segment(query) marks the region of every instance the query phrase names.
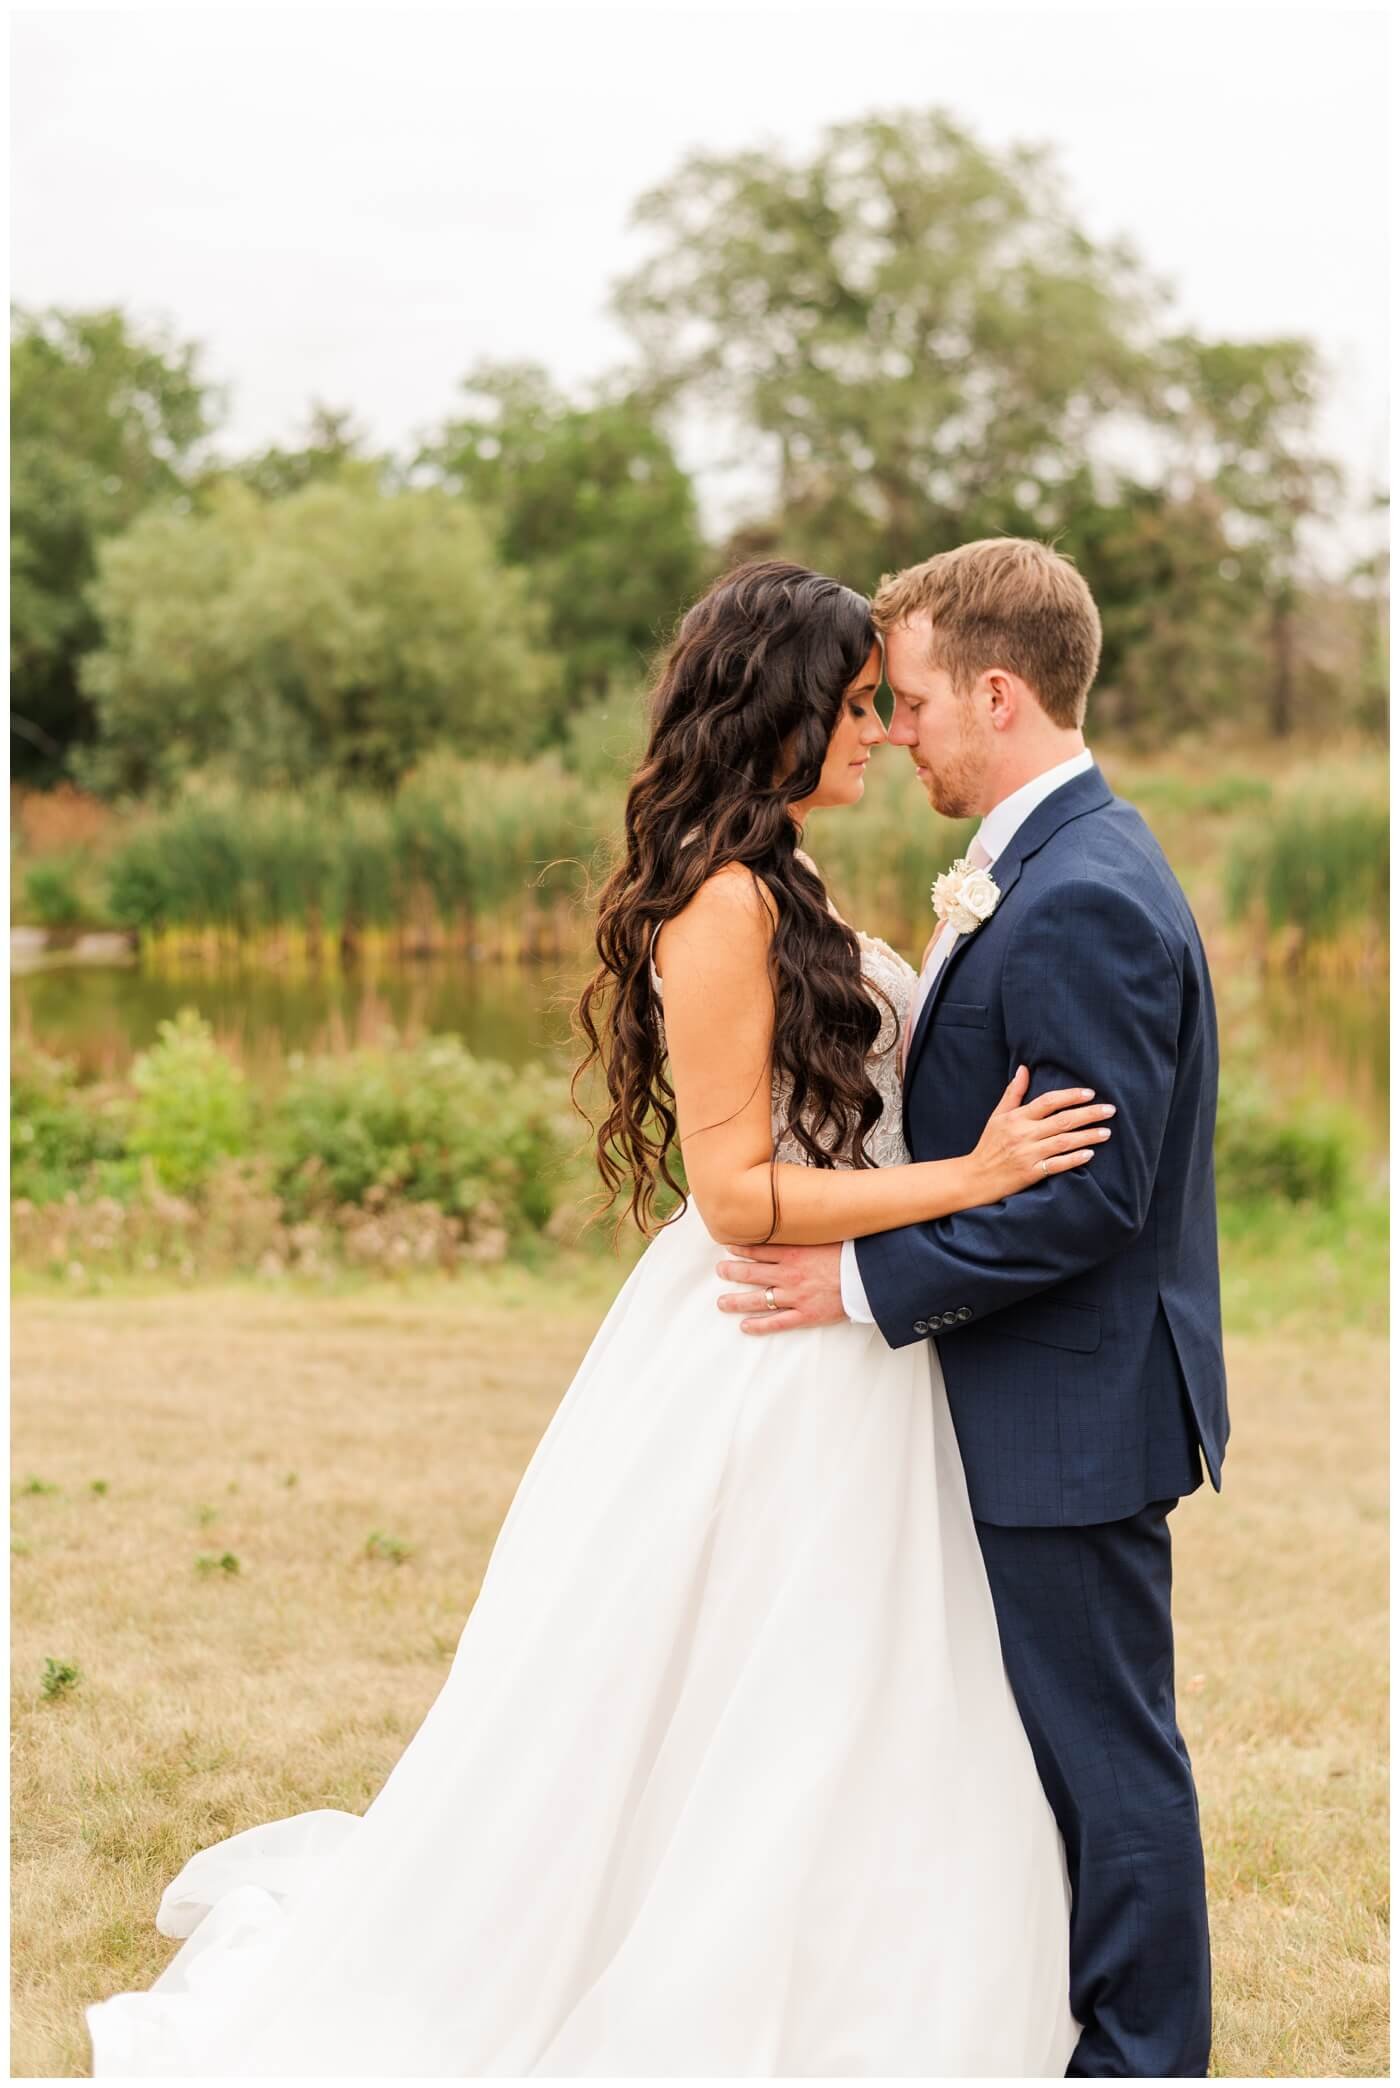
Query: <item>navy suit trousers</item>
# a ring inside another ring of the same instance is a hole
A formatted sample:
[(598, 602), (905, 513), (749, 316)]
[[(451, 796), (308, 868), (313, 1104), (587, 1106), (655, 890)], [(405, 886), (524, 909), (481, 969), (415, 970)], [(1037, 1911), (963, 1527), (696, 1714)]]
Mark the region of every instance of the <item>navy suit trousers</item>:
[(1084, 2031), (1067, 2071), (1069, 2076), (1204, 2077), (1210, 2050), (1210, 1961), (1199, 1814), (1191, 1767), (1175, 1712), (1169, 1514), (1176, 1501), (1156, 1501), (1123, 1520), (1086, 1526), (1014, 1527), (977, 1522), (998, 1621), (1006, 1668), (1045, 1789), (1064, 1836), (1071, 1884), (1071, 2006)]

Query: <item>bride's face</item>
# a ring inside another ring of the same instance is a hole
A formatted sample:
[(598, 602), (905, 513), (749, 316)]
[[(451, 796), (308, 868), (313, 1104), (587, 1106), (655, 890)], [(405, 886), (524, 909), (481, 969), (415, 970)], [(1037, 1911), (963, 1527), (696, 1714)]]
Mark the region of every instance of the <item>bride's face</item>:
[(790, 809), (800, 821), (810, 809), (857, 804), (864, 793), (866, 768), (874, 748), (886, 740), (886, 730), (875, 709), (875, 698), (884, 672), (880, 646), (873, 645), (857, 677), (847, 686), (815, 791)]

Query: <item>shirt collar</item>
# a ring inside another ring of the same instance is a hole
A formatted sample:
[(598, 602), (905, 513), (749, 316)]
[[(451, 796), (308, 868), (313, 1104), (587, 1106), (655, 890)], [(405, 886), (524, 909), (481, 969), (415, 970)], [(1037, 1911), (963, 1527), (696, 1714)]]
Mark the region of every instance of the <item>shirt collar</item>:
[(1074, 778), (1089, 771), (1094, 765), (1093, 753), (1087, 749), (1035, 777), (1002, 800), (985, 816), (976, 836), (993, 863), (1002, 854), (1016, 832), (1035, 809), (1056, 790)]

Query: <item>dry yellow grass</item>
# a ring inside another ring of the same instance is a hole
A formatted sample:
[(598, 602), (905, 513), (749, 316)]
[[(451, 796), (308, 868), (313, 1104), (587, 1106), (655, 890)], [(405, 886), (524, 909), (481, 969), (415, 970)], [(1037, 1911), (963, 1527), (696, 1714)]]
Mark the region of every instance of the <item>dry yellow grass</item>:
[[(523, 1276), (500, 1302), (471, 1287), (326, 1299), (233, 1288), (174, 1296), (16, 1300), (13, 1320), (15, 1969), (13, 2070), (20, 2075), (69, 2076), (86, 2071), (85, 2001), (152, 1979), (172, 1948), (151, 1925), (161, 1887), (194, 1848), (258, 1820), (319, 1804), (364, 1809), (440, 1686), (512, 1487), (595, 1325), (601, 1297), (559, 1300)], [(1235, 1439), (1224, 1501), (1198, 1494), (1177, 1517), (1180, 1695), (1207, 1822), (1217, 1970), (1217, 2073), (1238, 2076), (1375, 2075), (1385, 2073), (1384, 1378), (1380, 1337), (1358, 1332), (1319, 1339), (1248, 1337), (1232, 1344)], [(77, 1686), (49, 1700), (39, 1682), (49, 1656), (78, 1666)], [(374, 1531), (412, 1548), (402, 1565), (365, 1553)], [(196, 1557), (229, 1551), (241, 1570), (198, 1572)], [(31, 1475), (58, 1492), (25, 1492)]]

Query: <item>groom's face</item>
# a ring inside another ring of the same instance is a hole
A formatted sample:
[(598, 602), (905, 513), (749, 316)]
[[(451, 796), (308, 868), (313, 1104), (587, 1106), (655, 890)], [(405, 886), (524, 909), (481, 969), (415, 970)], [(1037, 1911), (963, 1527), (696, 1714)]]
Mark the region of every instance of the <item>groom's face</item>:
[(888, 735), (889, 744), (906, 747), (932, 806), (949, 818), (972, 818), (986, 810), (986, 782), (995, 744), (985, 705), (978, 701), (977, 692), (959, 693), (946, 671), (931, 662), (932, 625), (927, 612), (922, 612), (886, 633), (886, 677), (895, 699)]

